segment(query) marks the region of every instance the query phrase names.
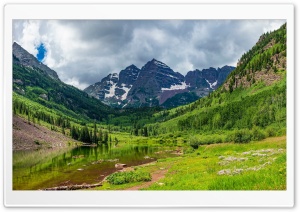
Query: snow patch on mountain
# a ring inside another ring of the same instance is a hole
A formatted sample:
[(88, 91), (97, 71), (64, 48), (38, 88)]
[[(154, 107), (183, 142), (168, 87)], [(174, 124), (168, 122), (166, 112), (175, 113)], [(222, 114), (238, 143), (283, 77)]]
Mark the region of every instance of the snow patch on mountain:
[(116, 83), (113, 83), (111, 80), (110, 82), (112, 85), (108, 91), (110, 93), (106, 94), (108, 93), (105, 93), (105, 98), (114, 97), (115, 95), (115, 93)]
[(162, 91), (171, 90), (183, 90), (187, 88), (188, 87), (190, 86), (185, 83), (187, 82), (183, 82), (180, 84), (171, 85), (171, 87), (169, 88), (161, 88)]
[(217, 79), (214, 83), (210, 83), (209, 81), (205, 79), (208, 84), (209, 84), (211, 89), (213, 89), (213, 87), (217, 85), (218, 81)]
[(178, 77), (168, 74), (165, 75), (165, 76), (173, 78), (178, 79)]
[(122, 108), (126, 107), (128, 104), (128, 103), (132, 102), (130, 100), (123, 106), (122, 107)]
[[(128, 92), (129, 92), (132, 86), (130, 86), (130, 88), (128, 88), (124, 86), (125, 87), (120, 88), (122, 89), (126, 92), (121, 96), (121, 100), (125, 100), (127, 98)], [(122, 83), (122, 85), (123, 85), (123, 84)]]
[(160, 67), (166, 68), (170, 68), (170, 67), (163, 63), (159, 61), (155, 60), (154, 59), (154, 64)]
[(111, 76), (111, 78), (117, 78), (118, 79), (119, 78), (119, 74), (117, 73), (113, 73)]

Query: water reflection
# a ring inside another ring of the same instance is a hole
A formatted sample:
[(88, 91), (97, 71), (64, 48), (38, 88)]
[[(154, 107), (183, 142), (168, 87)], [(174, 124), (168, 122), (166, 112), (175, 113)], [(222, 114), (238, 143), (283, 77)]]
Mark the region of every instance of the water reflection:
[[(169, 151), (164, 151), (171, 149), (166, 147), (156, 147), (145, 145), (129, 145), (122, 147), (115, 147), (110, 143), (108, 144), (95, 147), (82, 146), (67, 150), (54, 151), (50, 149), (48, 153), (46, 150), (25, 152), (17, 151), (13, 153), (14, 160), (13, 171), (13, 190), (32, 190), (68, 184), (97, 183), (110, 173), (116, 171), (115, 164), (118, 163), (123, 163), (132, 166), (138, 165), (156, 160), (157, 158), (168, 157), (172, 156)], [(164, 154), (156, 154), (158, 151)]]

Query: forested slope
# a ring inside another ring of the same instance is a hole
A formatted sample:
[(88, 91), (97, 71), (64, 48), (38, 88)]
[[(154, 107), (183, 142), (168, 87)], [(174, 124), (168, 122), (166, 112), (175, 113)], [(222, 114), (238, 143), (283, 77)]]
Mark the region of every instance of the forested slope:
[[(254, 131), (262, 137), (285, 134), (286, 116), (286, 24), (279, 29), (272, 32), (263, 34), (254, 47), (242, 56), (238, 63), (237, 67), (228, 77), (223, 86), (208, 96), (186, 106), (179, 107), (168, 111), (164, 111), (156, 114), (156, 119), (164, 122), (148, 125), (151, 133), (156, 134), (177, 133), (177, 135), (192, 134), (216, 134), (220, 135), (229, 134), (234, 131), (241, 132), (241, 140), (257, 139), (253, 134)], [(227, 138), (222, 137), (222, 139), (230, 139), (230, 136)]]

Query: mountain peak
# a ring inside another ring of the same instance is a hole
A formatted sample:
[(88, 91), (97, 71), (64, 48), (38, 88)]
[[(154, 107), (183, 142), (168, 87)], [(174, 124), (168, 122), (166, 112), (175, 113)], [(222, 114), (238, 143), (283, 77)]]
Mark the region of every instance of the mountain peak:
[(150, 62), (150, 63), (162, 68), (166, 68), (170, 69), (171, 68), (164, 63), (155, 59), (154, 57)]
[(34, 68), (39, 69), (45, 73), (47, 75), (54, 79), (59, 80), (59, 78), (56, 72), (45, 65), (39, 61), (38, 60), (35, 56), (31, 54), (19, 45), (18, 43), (14, 42), (13, 45), (13, 54), (14, 62), (21, 65)]
[(125, 70), (128, 69), (139, 69), (133, 64), (131, 64), (131, 65), (125, 68)]
[[(149, 61), (139, 70), (133, 63), (119, 72), (119, 78), (111, 78), (111, 76), (104, 78), (100, 82), (90, 86), (85, 90), (88, 94), (93, 96), (114, 107), (130, 107), (153, 106), (157, 106), (163, 104), (168, 99), (179, 93), (183, 93), (194, 92), (194, 95), (199, 97), (206, 96), (210, 91), (215, 90), (218, 86), (222, 84), (229, 73), (228, 68), (220, 74), (216, 69), (211, 67), (207, 69), (190, 71), (186, 76), (186, 77), (178, 72), (174, 72), (171, 68), (164, 63), (154, 58)], [(186, 101), (185, 100), (180, 102), (182, 103)]]
[(13, 43), (13, 47), (21, 47), (22, 48), (18, 43), (14, 41)]

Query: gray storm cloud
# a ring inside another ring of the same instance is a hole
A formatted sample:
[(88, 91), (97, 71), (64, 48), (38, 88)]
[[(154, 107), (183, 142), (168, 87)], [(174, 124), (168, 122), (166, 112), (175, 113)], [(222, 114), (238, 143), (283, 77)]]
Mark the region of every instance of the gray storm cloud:
[(167, 64), (175, 71), (185, 74), (191, 70), (212, 67), (220, 67), (226, 65), (236, 65), (238, 59), (256, 43), (262, 33), (279, 28), (286, 20), (171, 20), (131, 20), (118, 21), (90, 20), (14, 20), (13, 25), (13, 39), (29, 52), (36, 55), (38, 46), (43, 43), (47, 51), (43, 62), (58, 73), (61, 80), (82, 89), (89, 85), (99, 81), (110, 73), (119, 71), (132, 64), (140, 68), (151, 59), (155, 58)]

